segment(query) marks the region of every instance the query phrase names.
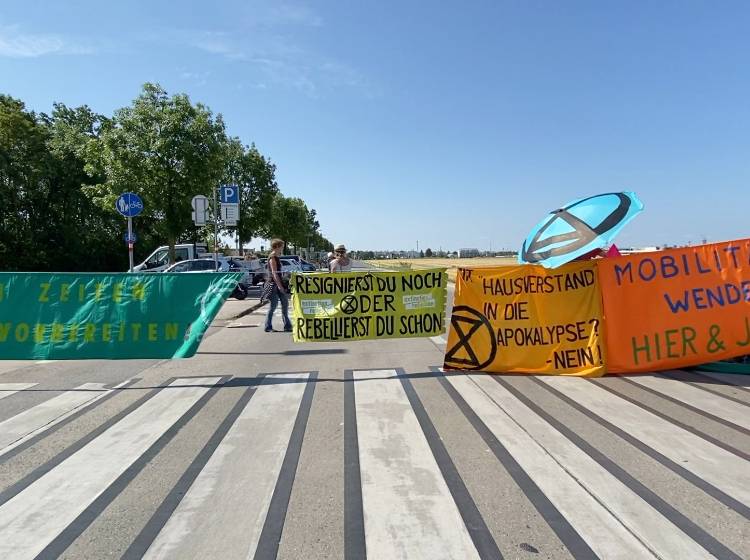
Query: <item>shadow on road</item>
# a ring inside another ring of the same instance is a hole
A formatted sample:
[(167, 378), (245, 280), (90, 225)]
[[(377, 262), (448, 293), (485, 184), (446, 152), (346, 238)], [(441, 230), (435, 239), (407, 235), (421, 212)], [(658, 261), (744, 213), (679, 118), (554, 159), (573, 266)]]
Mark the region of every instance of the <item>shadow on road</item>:
[(282, 355), (286, 356), (307, 355), (322, 355), (345, 354), (350, 352), (344, 349), (320, 349), (318, 350), (291, 350), (279, 352), (197, 352), (196, 355)]

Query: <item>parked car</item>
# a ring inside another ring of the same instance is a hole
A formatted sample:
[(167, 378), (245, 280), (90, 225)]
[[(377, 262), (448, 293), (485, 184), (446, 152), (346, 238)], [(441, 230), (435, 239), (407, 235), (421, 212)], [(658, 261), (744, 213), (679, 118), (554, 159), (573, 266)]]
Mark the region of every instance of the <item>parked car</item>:
[[(169, 246), (161, 246), (154, 251), (144, 261), (133, 268), (134, 272), (159, 272), (164, 270), (170, 266), (169, 255)], [(207, 247), (203, 244), (177, 244), (175, 247), (176, 263), (183, 261), (201, 258), (207, 252)]]
[(213, 259), (202, 259), (195, 259), (185, 260), (172, 265), (163, 271), (166, 272), (205, 272), (209, 271), (228, 272), (230, 271), (230, 266), (228, 260), (224, 259), (218, 261), (216, 264)]
[[(216, 261), (213, 259), (192, 259), (179, 262), (167, 268), (164, 273), (196, 273), (219, 272), (232, 272), (232, 266), (229, 259), (223, 258)], [(241, 300), (245, 299), (248, 294), (248, 288), (242, 278), (233, 291), (230, 297)]]
[[(286, 257), (280, 257), (281, 267), (281, 271), (283, 274), (287, 274), (291, 275), (291, 273), (296, 272), (303, 272), (302, 268), (299, 262), (295, 260), (285, 256)], [(264, 271), (268, 271), (268, 260), (269, 259), (265, 258), (260, 259), (263, 266)]]
[[(280, 257), (281, 267), (281, 278), (283, 283), (288, 286), (292, 275), (295, 272), (303, 272), (300, 264), (296, 261), (285, 256), (286, 257)], [(269, 277), (268, 258), (265, 258), (260, 259), (263, 267), (264, 279)]]
[(242, 259), (230, 258), (231, 265), (233, 270), (242, 271), (247, 275), (243, 277), (243, 282), (250, 286), (256, 286), (263, 283), (266, 277), (266, 273), (262, 266), (256, 269), (252, 268), (250, 261), (246, 261)]
[(285, 260), (292, 266), (295, 267), (292, 271), (307, 272), (314, 272), (318, 271), (318, 267), (312, 263), (307, 261), (298, 255), (286, 255), (282, 258), (282, 267)]
[(318, 271), (318, 267), (312, 263), (309, 262), (301, 258), (300, 263), (303, 272), (316, 272)]

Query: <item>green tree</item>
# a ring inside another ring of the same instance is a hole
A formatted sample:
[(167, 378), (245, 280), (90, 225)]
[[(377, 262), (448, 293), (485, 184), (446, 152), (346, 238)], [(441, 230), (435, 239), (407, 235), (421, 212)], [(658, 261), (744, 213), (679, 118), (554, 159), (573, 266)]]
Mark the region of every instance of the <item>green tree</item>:
[(270, 236), (284, 239), (288, 245), (298, 248), (308, 246), (319, 228), (319, 224), (316, 217), (316, 211), (309, 209), (303, 200), (299, 198), (288, 198), (279, 193), (274, 199), (270, 231)]
[(20, 270), (42, 270), (77, 271), (121, 270), (126, 259), (124, 250), (118, 253), (112, 247), (124, 247), (113, 216), (94, 206), (84, 193), (82, 187), (97, 181), (85, 171), (85, 156), (88, 144), (97, 138), (105, 118), (92, 112), (88, 107), (69, 108), (62, 104), (55, 104), (51, 115), (27, 112), (23, 103), (6, 96), (0, 96), (0, 198), (3, 202), (0, 212), (0, 268)]
[(244, 146), (236, 137), (229, 142), (227, 151), (228, 155), (224, 182), (228, 184), (237, 184), (240, 188), (240, 215), (236, 230), (239, 237), (240, 247), (246, 242), (255, 237), (266, 237), (270, 235), (271, 223), (274, 201), (279, 192), (275, 177), (276, 167), (258, 151), (254, 144), (248, 147)]
[(49, 135), (47, 145), (53, 166), (48, 195), (51, 203), (46, 222), (47, 238), (46, 246), (56, 254), (47, 261), (57, 270), (123, 270), (127, 261), (127, 254), (122, 236), (124, 221), (96, 206), (84, 192), (85, 187), (101, 181), (102, 177), (89, 174), (86, 169), (87, 153), (91, 146), (97, 143), (103, 126), (107, 126), (108, 120), (103, 116), (95, 113), (87, 106), (72, 108), (56, 102), (51, 115), (42, 114), (39, 119), (47, 129)]
[(430, 249), (432, 248), (427, 248), (424, 253), (424, 256), (428, 258), (432, 257), (433, 255), (433, 251)]
[(151, 221), (156, 232), (163, 236), (170, 248), (170, 258), (174, 260), (174, 245), (193, 225), (191, 219), (191, 198), (200, 194), (213, 198), (213, 189), (217, 188), (225, 173), (228, 145), (223, 119), (220, 114), (215, 117), (207, 107), (199, 103), (193, 104), (185, 93), (170, 96), (157, 84), (147, 83), (132, 105), (116, 111), (111, 126), (105, 127), (95, 153), (90, 152), (92, 167), (107, 179), (87, 190), (101, 207), (114, 210), (114, 202), (120, 193), (128, 191), (136, 192), (143, 198), (145, 209), (138, 222)]
[(333, 243), (323, 236), (321, 232), (316, 230), (310, 237), (310, 246), (314, 248), (317, 251), (333, 251)]
[(26, 111), (23, 102), (4, 95), (0, 95), (0, 201), (0, 264), (5, 269), (25, 270), (29, 266), (28, 257), (35, 247), (34, 224), (41, 221), (39, 206), (45, 204), (45, 197), (41, 189), (47, 181), (50, 165), (46, 144), (48, 137), (46, 129), (40, 126), (34, 114)]

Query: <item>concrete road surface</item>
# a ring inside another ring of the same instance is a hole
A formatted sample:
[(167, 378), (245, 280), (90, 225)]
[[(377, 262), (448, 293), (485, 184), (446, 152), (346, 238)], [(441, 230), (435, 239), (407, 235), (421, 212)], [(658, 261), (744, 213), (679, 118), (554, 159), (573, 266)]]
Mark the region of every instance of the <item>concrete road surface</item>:
[(750, 558), (750, 381), (748, 377), (680, 372), (596, 380), (441, 373), (443, 338), (325, 344), (294, 344), (285, 332), (263, 333), (263, 309), (236, 320), (224, 311), (193, 359), (170, 361), (0, 362), (0, 559), (15, 560), (38, 558), (301, 559), (528, 559), (599, 558), (646, 559)]

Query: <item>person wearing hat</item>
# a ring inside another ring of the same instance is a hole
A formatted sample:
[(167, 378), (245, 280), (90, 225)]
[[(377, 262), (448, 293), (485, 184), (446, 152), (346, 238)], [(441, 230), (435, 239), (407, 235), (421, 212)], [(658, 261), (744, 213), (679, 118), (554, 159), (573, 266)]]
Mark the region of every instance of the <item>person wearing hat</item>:
[(327, 266), (329, 272), (331, 272), (331, 263), (332, 263), (335, 256), (333, 252), (328, 252), (326, 259), (326, 268)]
[(339, 272), (351, 272), (352, 268), (351, 261), (346, 254), (346, 247), (342, 244), (340, 244), (335, 247), (335, 259), (330, 264), (330, 270), (332, 273)]

